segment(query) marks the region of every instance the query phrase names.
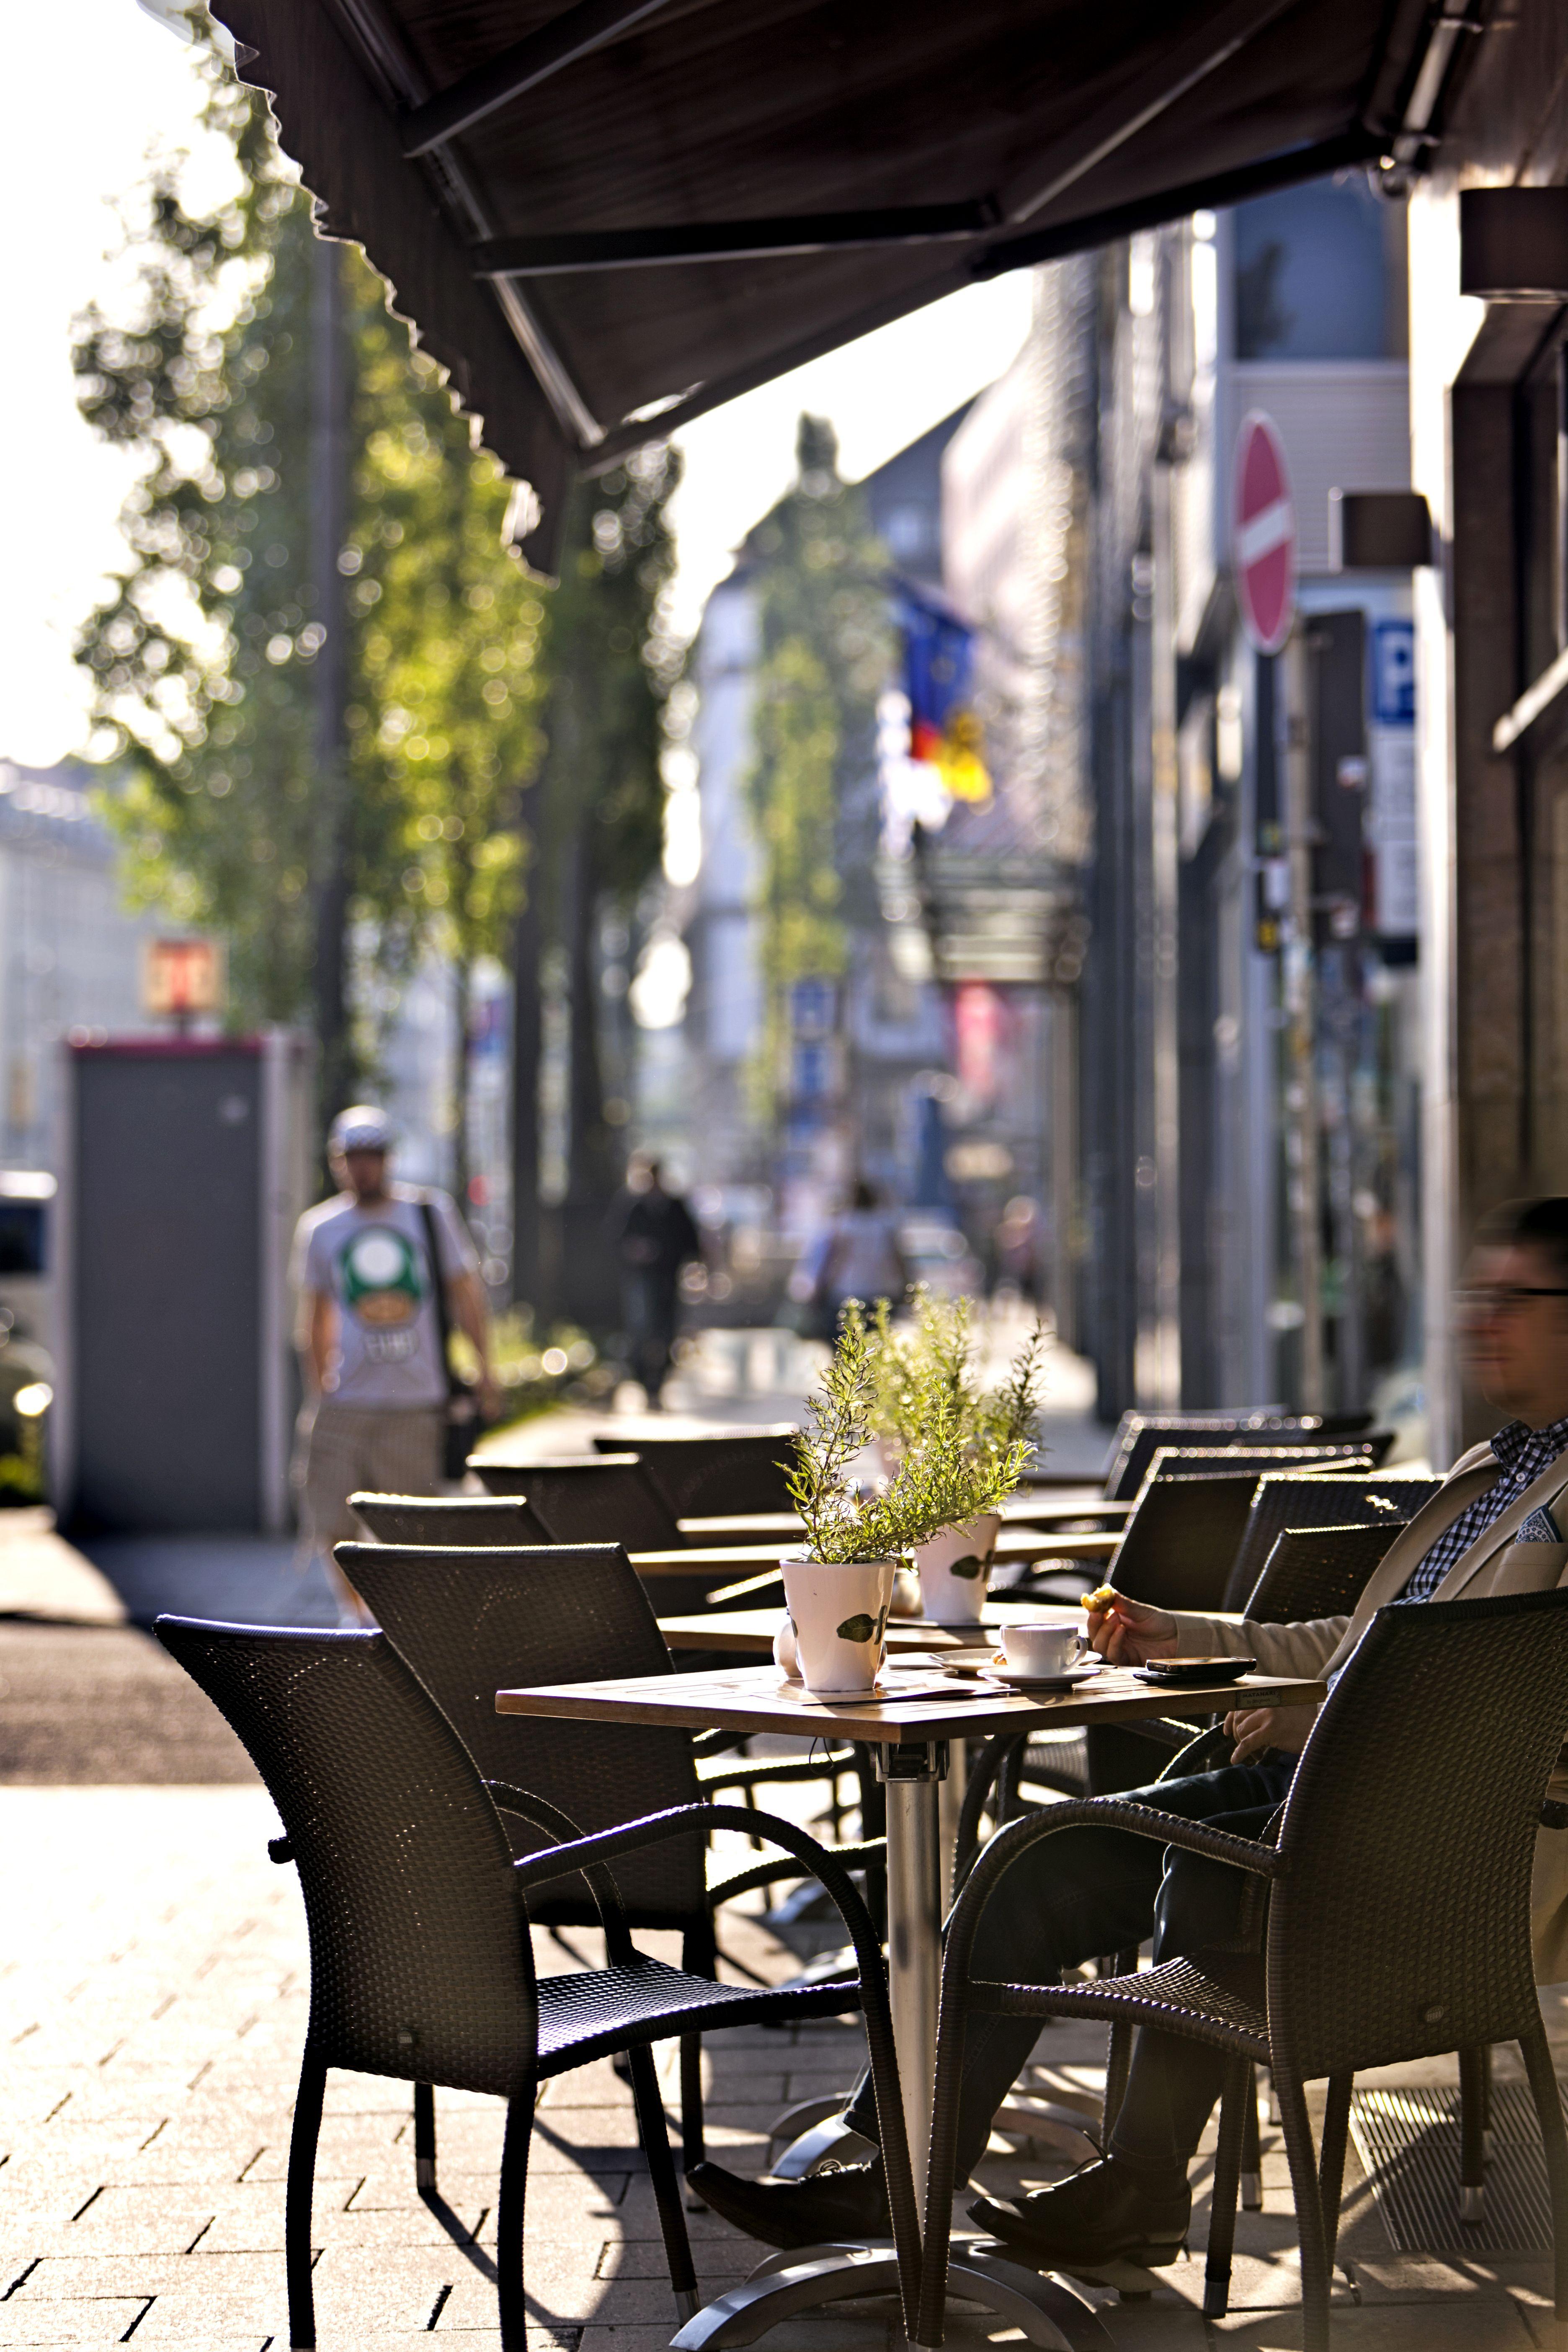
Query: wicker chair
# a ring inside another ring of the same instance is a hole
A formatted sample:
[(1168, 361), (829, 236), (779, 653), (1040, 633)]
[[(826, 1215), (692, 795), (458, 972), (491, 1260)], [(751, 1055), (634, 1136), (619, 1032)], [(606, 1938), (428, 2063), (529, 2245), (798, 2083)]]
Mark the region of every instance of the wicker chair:
[[(794, 1504), (779, 1461), (787, 1455), (797, 1432), (794, 1424), (781, 1423), (760, 1431), (734, 1432), (720, 1435), (637, 1437), (634, 1447), (641, 1466), (675, 1517), (792, 1510)], [(610, 1434), (595, 1437), (595, 1448), (605, 1454), (618, 1451), (624, 1442)]]
[(522, 1495), (508, 1498), (463, 1496), (414, 1497), (360, 1492), (351, 1495), (348, 1503), (374, 1541), (400, 1545), (516, 1548), (551, 1543), (554, 1538)]
[(1442, 1481), (1377, 1474), (1316, 1472), (1310, 1474), (1275, 1470), (1259, 1481), (1248, 1519), (1237, 1545), (1222, 1600), (1215, 1606), (1243, 1611), (1282, 1529), (1386, 1521), (1395, 1532), (1436, 1492)]
[(627, 1551), (669, 1549), (683, 1542), (675, 1517), (642, 1468), (636, 1453), (563, 1458), (523, 1465), (507, 1465), (475, 1455), (469, 1465), (491, 1496), (525, 1496), (556, 1541), (575, 1544), (620, 1543)]
[[(378, 1545), (340, 1545), (336, 1556), (394, 1645), (453, 1724), (482, 1777), (527, 1788), (595, 1833), (628, 1816), (690, 1805), (721, 1790), (832, 1777), (857, 1768), (856, 1750), (847, 1747), (808, 1758), (697, 1760), (692, 1735), (680, 1728), (547, 1721), (497, 1715), (493, 1693), (501, 1686), (673, 1673), (670, 1658), (642, 1587), (618, 1546), (462, 1551)], [(631, 1926), (680, 1931), (685, 1969), (711, 1977), (715, 1964), (714, 1893), (707, 1882), (704, 1853), (690, 1841), (679, 1849), (632, 1857), (617, 1872), (620, 1896)], [(695, 2032), (681, 2045), (683, 2164), (689, 2168), (704, 2156), (700, 2042)], [(597, 1911), (580, 1880), (569, 1879), (530, 1904), (535, 1923), (554, 1928), (595, 1924)], [(416, 2108), (416, 2159), (421, 2185), (435, 2185), (435, 2123), (421, 2101)], [(840, 1866), (881, 1870), (886, 1847), (880, 1839), (835, 1849)], [(521, 1856), (542, 1842), (520, 1829), (513, 1844)], [(794, 1864), (780, 1863), (777, 1880), (799, 1878)]]
[(1277, 1538), (1262, 1572), (1244, 1605), (1243, 1615), (1252, 1622), (1279, 1624), (1352, 1615), (1368, 1581), (1408, 1521), (1381, 1518), (1363, 1523), (1284, 1528)]
[[(1062, 1804), (1001, 1832), (981, 1856), (950, 1918), (944, 1958), (925, 2224), (921, 2345), (942, 2344), (960, 2076), (969, 2013), (1120, 2018), (1204, 2042), (1229, 2057), (1212, 2197), (1205, 2309), (1213, 2317), (1226, 2310), (1248, 2068), (1261, 2061), (1273, 2068), (1301, 2241), (1303, 2352), (1328, 2352), (1331, 2275), (1352, 2074), (1506, 2039), (1520, 2042), (1545, 2143), (1553, 2212), (1556, 2325), (1568, 2323), (1568, 2141), (1533, 1979), (1529, 1898), (1539, 1822), (1568, 1823), (1568, 1809), (1542, 1801), (1568, 1724), (1568, 1593), (1551, 1592), (1379, 1610), (1326, 1701), (1300, 1763), (1274, 1846), (1111, 1799)], [(1084, 1823), (1121, 1829), (1240, 1867), (1272, 1893), (1261, 1949), (1197, 1954), (1092, 1985), (991, 1983), (971, 1976), (975, 1931), (1002, 1874), (1039, 1840)], [(1303, 2085), (1328, 2077), (1321, 2158), (1315, 2165)]]
[[(525, 2352), (524, 2196), (533, 2109), (540, 2083), (605, 2055), (626, 2053), (679, 2316), (696, 2311), (697, 2282), (649, 2046), (704, 2022), (784, 2024), (858, 2005), (864, 2013), (906, 2310), (919, 2286), (919, 2241), (880, 1950), (869, 1917), (842, 1866), (795, 1824), (726, 1808), (683, 1807), (585, 1838), (568, 1817), (530, 1792), (484, 1783), (453, 1727), (382, 1633), (315, 1633), (217, 1626), (162, 1617), (156, 1635), (220, 1708), (248, 1749), (278, 1808), (285, 1834), (268, 1851), (298, 1867), (310, 1941), (311, 1997), (289, 2160), (284, 2242), (292, 2347), (315, 2346), (310, 2210), (327, 2069), (333, 2066), (497, 2095), (508, 2101), (498, 2209), (499, 2308), (503, 2352)], [(821, 1881), (842, 1916), (859, 1970), (853, 1985), (772, 1989), (721, 1985), (645, 1957), (634, 1947), (608, 1863), (699, 1847), (712, 1825), (764, 1829), (768, 1839)], [(529, 1928), (532, 1892), (580, 1869), (591, 1889), (605, 1939), (606, 1966), (536, 1979)], [(516, 1863), (498, 1807), (546, 1833), (542, 1851)]]
[(1210, 1449), (1233, 1445), (1279, 1447), (1319, 1444), (1363, 1434), (1370, 1427), (1370, 1414), (1300, 1417), (1264, 1412), (1236, 1415), (1125, 1413), (1119, 1427), (1105, 1482), (1106, 1499), (1131, 1500), (1141, 1490), (1152, 1454), (1158, 1447)]

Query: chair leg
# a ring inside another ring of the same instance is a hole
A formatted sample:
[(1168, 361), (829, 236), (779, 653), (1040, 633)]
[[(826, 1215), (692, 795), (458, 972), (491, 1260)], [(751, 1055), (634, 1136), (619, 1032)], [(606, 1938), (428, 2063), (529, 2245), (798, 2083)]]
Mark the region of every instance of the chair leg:
[(1327, 2263), (1316, 2160), (1301, 2080), (1275, 2064), (1274, 2080), (1298, 2221), (1302, 2286), (1302, 2352), (1329, 2352), (1330, 2274)]
[(684, 2323), (700, 2308), (696, 2277), (656, 2073), (650, 2051), (645, 2044), (628, 2051), (639, 2132), (649, 2169), (679, 2320)]
[(1325, 2253), (1331, 2286), (1336, 2250), (1353, 2072), (1347, 2071), (1329, 2078), (1320, 2158), (1320, 2200)]
[(1240, 2167), (1241, 2205), (1246, 2211), (1263, 2210), (1263, 2194), (1258, 2084), (1256, 2067), (1249, 2067), (1247, 2089), (1243, 2105), (1243, 2131)]
[[(680, 2036), (679, 2073), (682, 2143), (682, 2169), (688, 2173), (705, 2159), (705, 2150), (700, 2034), (690, 2033)], [(683, 1936), (681, 1966), (687, 1973), (712, 1979), (716, 1974), (716, 1943), (710, 1920), (699, 1927), (688, 1927)]]
[(1554, 2279), (1553, 2285), (1555, 2332), (1559, 2347), (1568, 2342), (1568, 2144), (1554, 2068), (1543, 2027), (1539, 2025), (1527, 2036), (1521, 2037), (1521, 2047), (1543, 2139), (1552, 2213)]
[(290, 2140), (286, 2189), (285, 2246), (290, 2344), (293, 2352), (310, 2352), (316, 2343), (310, 2240), (313, 2179), (327, 2069), (308, 2049), (302, 2061)]
[(416, 2189), (422, 2196), (435, 2193), (437, 2185), (437, 2141), (433, 2086), (416, 2083), (414, 2087), (413, 2114)]
[[(1132, 2053), (1132, 2028), (1119, 2021), (1111, 2025), (1108, 2038), (1106, 2088), (1102, 2114), (1101, 2146), (1107, 2147), (1126, 2087)], [(1097, 1964), (1100, 1977), (1130, 1975), (1137, 1971), (1138, 1949), (1134, 1946), (1100, 1958)]]
[(1461, 2150), (1460, 2221), (1478, 2224), (1484, 2220), (1489, 2053), (1486, 2045), (1471, 2045), (1459, 2052)]
[(498, 2312), (502, 2352), (527, 2352), (524, 2251), (524, 2226), (527, 2174), (537, 2084), (530, 2080), (514, 2091), (508, 2104), (498, 2195), (497, 2229)]
[(1216, 2158), (1213, 2180), (1203, 2309), (1205, 2318), (1225, 2316), (1228, 2305), (1238, 2186), (1247, 2112), (1257, 2118), (1252, 2065), (1247, 2058), (1237, 2055), (1226, 2064)]

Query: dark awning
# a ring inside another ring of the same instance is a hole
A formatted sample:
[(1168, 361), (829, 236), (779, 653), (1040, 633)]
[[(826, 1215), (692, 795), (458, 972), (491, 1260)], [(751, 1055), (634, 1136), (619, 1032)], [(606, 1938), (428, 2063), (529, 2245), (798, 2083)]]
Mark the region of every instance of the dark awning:
[(215, 14), (255, 56), (246, 75), (273, 93), (283, 143), (322, 205), (328, 231), (362, 243), (511, 473), (533, 484), (545, 512), (529, 551), (548, 567), (566, 482), (664, 429), (968, 282), (1397, 148), (1401, 125), (1424, 131), (1465, 44), (1453, 38), (1466, 0), (580, 0), (567, 10), (542, 0), (212, 0)]

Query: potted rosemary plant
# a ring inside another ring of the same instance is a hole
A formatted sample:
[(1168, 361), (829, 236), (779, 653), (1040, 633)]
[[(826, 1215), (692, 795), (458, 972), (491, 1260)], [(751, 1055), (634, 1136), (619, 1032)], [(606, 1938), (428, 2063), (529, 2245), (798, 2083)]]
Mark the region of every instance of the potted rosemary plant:
[(900, 1465), (918, 1460), (934, 1447), (959, 1453), (983, 1480), (992, 1480), (994, 1496), (968, 1517), (952, 1518), (914, 1549), (923, 1613), (935, 1623), (976, 1623), (982, 1616), (1000, 1521), (995, 1503), (1015, 1486), (1033, 1454), (1032, 1431), (1041, 1401), (1047, 1334), (1037, 1320), (1001, 1384), (987, 1391), (980, 1383), (972, 1303), (967, 1297), (936, 1298), (923, 1286), (913, 1295), (913, 1319), (905, 1331), (894, 1331), (884, 1307), (878, 1316), (879, 1388), (873, 1420), (886, 1454)]
[(871, 1438), (885, 1382), (886, 1317), (870, 1323), (858, 1311), (847, 1314), (817, 1396), (808, 1402), (809, 1425), (798, 1437), (788, 1486), (805, 1528), (803, 1550), (782, 1560), (787, 1612), (774, 1653), (782, 1670), (821, 1697), (865, 1696), (875, 1687), (896, 1572), (905, 1557), (945, 1528), (970, 1525), (1016, 1486), (1030, 1450), (1023, 1439), (1000, 1447), (975, 1444), (971, 1416), (927, 1353), (907, 1370), (921, 1442), (905, 1448), (890, 1477), (867, 1487), (857, 1476), (857, 1465)]

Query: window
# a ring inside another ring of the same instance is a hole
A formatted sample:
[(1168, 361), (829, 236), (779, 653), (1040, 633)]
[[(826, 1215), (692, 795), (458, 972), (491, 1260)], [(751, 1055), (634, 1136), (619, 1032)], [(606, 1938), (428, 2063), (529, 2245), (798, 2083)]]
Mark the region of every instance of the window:
[(1234, 210), (1235, 342), (1237, 360), (1363, 360), (1404, 357), (1407, 341), (1404, 207), (1375, 194), (1360, 177), (1321, 181), (1243, 204)]

